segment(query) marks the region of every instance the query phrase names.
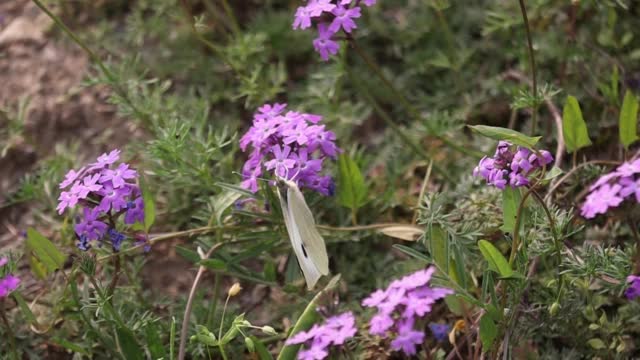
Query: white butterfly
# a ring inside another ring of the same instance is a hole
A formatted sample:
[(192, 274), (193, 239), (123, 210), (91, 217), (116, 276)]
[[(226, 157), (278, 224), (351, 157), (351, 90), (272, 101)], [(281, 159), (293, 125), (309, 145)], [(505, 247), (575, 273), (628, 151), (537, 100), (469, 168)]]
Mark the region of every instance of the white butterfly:
[(324, 240), (317, 230), (313, 216), (306, 202), (302, 193), (295, 182), (278, 176), (277, 181), (277, 190), (284, 218), (285, 223), (293, 248), (306, 281), (309, 291), (313, 288), (321, 276), (329, 274), (328, 259), (326, 248)]

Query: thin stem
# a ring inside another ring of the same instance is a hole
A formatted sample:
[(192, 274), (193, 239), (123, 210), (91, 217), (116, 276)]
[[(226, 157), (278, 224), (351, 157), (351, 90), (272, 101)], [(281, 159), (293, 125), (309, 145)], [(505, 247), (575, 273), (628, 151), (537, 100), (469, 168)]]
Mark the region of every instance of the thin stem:
[(231, 296), (232, 295), (228, 294), (227, 295), (223, 309), (222, 316), (221, 314), (221, 319), (219, 328), (219, 332), (218, 339), (222, 339), (222, 333), (224, 322), (225, 315), (228, 304), (228, 302)]
[(19, 356), (15, 340), (15, 336), (6, 316), (5, 307), (5, 302), (4, 297), (0, 303), (0, 317), (6, 329), (9, 340), (12, 356), (14, 360), (18, 360)]
[[(192, 309), (193, 305), (193, 301), (200, 281), (206, 269), (202, 264), (199, 268), (191, 288), (187, 302), (183, 319), (181, 331), (179, 346), (178, 360), (184, 360), (186, 352), (186, 343), (188, 332), (188, 327), (190, 316)], [(225, 242), (221, 242), (214, 245), (209, 249), (204, 258), (209, 258), (214, 251), (226, 244)]]
[(152, 122), (148, 115), (137, 108), (128, 96), (127, 92), (116, 80), (116, 78), (106, 66), (103, 62), (82, 40), (76, 36), (74, 32), (70, 30), (62, 20), (54, 14), (39, 0), (32, 0), (35, 4), (39, 8), (48, 15), (61, 30), (72, 39), (72, 41), (82, 48), (84, 52), (88, 55), (92, 62), (98, 66), (110, 83), (114, 90), (127, 104), (133, 111), (138, 118), (149, 124)]
[(527, 39), (529, 55), (530, 64), (532, 76), (532, 90), (535, 101), (534, 105), (532, 109), (532, 126), (531, 135), (535, 135), (536, 131), (537, 123), (537, 107), (538, 109), (537, 100), (538, 96), (537, 89), (537, 83), (536, 64), (530, 29), (530, 26), (526, 10), (525, 0), (519, 0), (520, 7), (525, 27)]
[(207, 322), (207, 327), (209, 328), (213, 325), (213, 321), (215, 317), (215, 313), (217, 309), (218, 298), (220, 289), (221, 279), (221, 274), (216, 273), (214, 277), (214, 286), (213, 293), (210, 306), (208, 310)]
[(222, 4), (225, 11), (230, 20), (231, 24), (232, 24), (233, 32), (237, 34), (241, 31), (240, 28), (238, 21), (234, 14), (233, 10), (229, 4), (228, 0), (222, 0)]
[(114, 292), (118, 282), (120, 274), (121, 268), (121, 260), (120, 256), (116, 256), (115, 258), (114, 256), (114, 271), (112, 279), (107, 289), (107, 298), (109, 298), (110, 299)]

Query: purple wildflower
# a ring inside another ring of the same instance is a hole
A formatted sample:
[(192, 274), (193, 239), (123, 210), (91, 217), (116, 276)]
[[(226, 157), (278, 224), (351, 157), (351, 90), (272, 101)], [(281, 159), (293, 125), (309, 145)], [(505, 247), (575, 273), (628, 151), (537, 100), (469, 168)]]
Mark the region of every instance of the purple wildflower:
[[(67, 188), (71, 185), (70, 189), (60, 194), (57, 209), (60, 215), (68, 208), (72, 208), (79, 204), (82, 210), (82, 214), (74, 227), (79, 239), (77, 245), (80, 250), (85, 251), (91, 248), (90, 241), (101, 240), (108, 231), (107, 218), (110, 223), (115, 223), (124, 214), (123, 225), (130, 225), (144, 221), (144, 205), (140, 189), (136, 183), (138, 174), (128, 163), (117, 163), (121, 151), (117, 149), (103, 154), (93, 163), (76, 171), (71, 169), (60, 184), (61, 189)], [(109, 231), (112, 247), (116, 252), (120, 249), (122, 242), (126, 237), (122, 234)], [(267, 112), (272, 109), (263, 109)]]
[(330, 30), (324, 23), (320, 23), (322, 24), (318, 24), (318, 37), (313, 40), (313, 45), (315, 50), (319, 53), (321, 57), (324, 61), (328, 61), (330, 55), (336, 55), (339, 49), (339, 46), (337, 42), (331, 39), (331, 38), (335, 33)]
[(92, 209), (88, 208), (85, 208), (83, 213), (84, 217), (80, 223), (76, 224), (74, 228), (77, 235), (80, 236), (85, 235), (88, 240), (99, 240), (103, 237), (106, 232), (108, 227), (106, 223), (99, 220), (100, 212), (98, 208)]
[(361, 17), (361, 9), (357, 6), (352, 8), (348, 8), (341, 6), (337, 6), (332, 12), (335, 16), (335, 17), (329, 27), (329, 31), (333, 33), (337, 32), (342, 28), (345, 32), (350, 33), (353, 29), (357, 28), (357, 26), (353, 19)]
[(537, 153), (522, 147), (514, 147), (511, 143), (504, 141), (500, 141), (493, 157), (483, 157), (473, 171), (473, 175), (483, 177), (487, 183), (500, 189), (505, 189), (508, 183), (513, 188), (530, 185), (529, 176), (536, 171), (545, 167), (554, 159), (548, 151), (541, 150)]
[[(6, 276), (0, 278), (0, 298), (6, 297), (8, 295), (17, 288), (20, 283), (20, 279), (11, 274), (6, 274)], [(8, 262), (8, 258), (4, 257), (0, 259), (0, 268), (4, 267)]]
[(371, 318), (369, 332), (373, 335), (384, 337), (392, 336), (391, 346), (393, 350), (401, 351), (408, 355), (416, 355), (416, 346), (424, 342), (424, 332), (419, 328), (415, 327), (416, 320), (423, 318), (430, 312), (433, 304), (444, 297), (453, 293), (451, 289), (431, 287), (429, 283), (436, 268), (431, 267), (416, 272), (394, 281), (385, 289), (376, 290), (367, 298), (363, 300), (362, 305), (366, 307), (375, 307), (378, 312)]
[(328, 156), (334, 157), (341, 151), (335, 144), (335, 134), (325, 130), (324, 125), (315, 125), (322, 120), (322, 116), (313, 114), (285, 111), (287, 106), (278, 104), (272, 105), (267, 104), (259, 108), (254, 117), (254, 124), (240, 140), (240, 144), (242, 151), (251, 151), (248, 159), (243, 166), (242, 172), (243, 180), (240, 186), (253, 192), (258, 190), (258, 177), (263, 175), (263, 171), (270, 172), (276, 176), (296, 181), (301, 188), (305, 187), (319, 192), (324, 195), (332, 195), (334, 187), (331, 177), (321, 175), (324, 159)]
[(450, 330), (451, 330), (451, 326), (447, 324), (430, 323), (429, 326), (430, 329), (436, 339), (436, 340), (441, 342), (447, 339), (447, 336)]
[(589, 187), (590, 192), (581, 208), (581, 215), (588, 219), (593, 218), (597, 215), (606, 213), (609, 209), (617, 207), (625, 200), (634, 200), (640, 203), (640, 159), (636, 159), (622, 164), (615, 170), (600, 177), (594, 184)]
[(626, 289), (625, 293), (626, 297), (630, 300), (632, 300), (638, 297), (640, 297), (640, 276), (631, 275), (627, 277), (627, 283), (629, 283), (629, 287)]
[(355, 336), (357, 330), (354, 316), (350, 311), (342, 314), (329, 318), (321, 325), (314, 325), (310, 330), (297, 333), (286, 341), (286, 345), (304, 344), (298, 354), (298, 360), (309, 359), (323, 360), (329, 355), (330, 346), (338, 346), (342, 345), (349, 339)]
[(581, 209), (581, 215), (588, 219), (594, 217), (598, 214), (603, 214), (607, 212), (609, 208), (617, 207), (623, 200), (619, 193), (621, 189), (621, 186), (617, 184), (613, 185), (605, 184), (592, 192), (587, 196), (586, 200)]

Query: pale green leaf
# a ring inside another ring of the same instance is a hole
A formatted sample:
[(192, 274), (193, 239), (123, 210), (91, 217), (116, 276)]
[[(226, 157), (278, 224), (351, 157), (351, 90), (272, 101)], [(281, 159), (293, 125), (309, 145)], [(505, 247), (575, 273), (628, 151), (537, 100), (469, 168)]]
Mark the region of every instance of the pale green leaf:
[(338, 200), (341, 205), (350, 208), (354, 210), (363, 205), (366, 199), (367, 193), (365, 182), (360, 170), (354, 160), (350, 158), (347, 154), (341, 154), (338, 159), (339, 174), (338, 177)]
[(498, 334), (498, 329), (494, 321), (489, 313), (485, 313), (481, 318), (479, 322), (479, 333), (482, 343), (484, 351), (486, 352), (490, 350), (493, 343)]
[(566, 147), (568, 152), (572, 153), (583, 147), (590, 145), (591, 141), (589, 137), (587, 127), (582, 114), (579, 103), (576, 98), (572, 96), (568, 96), (563, 111), (563, 133)]
[(619, 134), (621, 142), (626, 150), (634, 142), (638, 140), (637, 129), (638, 112), (639, 106), (638, 99), (631, 91), (627, 91), (625, 95), (620, 113), (619, 122)]
[(495, 127), (482, 125), (477, 125), (473, 126), (469, 125), (471, 129), (486, 137), (496, 140), (502, 140), (507, 141), (513, 144), (528, 148), (533, 148), (541, 138), (540, 136), (534, 137), (530, 137), (523, 134), (517, 131), (511, 129), (499, 127)]
[(65, 255), (59, 251), (53, 243), (33, 228), (29, 228), (27, 231), (27, 238), (26, 242), (27, 248), (32, 254), (36, 262), (41, 264), (46, 272), (48, 274), (58, 269), (62, 268), (65, 260)]

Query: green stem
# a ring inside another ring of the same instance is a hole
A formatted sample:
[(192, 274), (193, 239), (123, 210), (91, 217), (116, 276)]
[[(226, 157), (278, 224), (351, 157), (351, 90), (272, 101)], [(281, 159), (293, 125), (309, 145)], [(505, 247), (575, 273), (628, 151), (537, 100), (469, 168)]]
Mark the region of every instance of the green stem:
[(526, 34), (527, 38), (529, 57), (532, 76), (532, 90), (535, 101), (532, 110), (532, 126), (531, 135), (533, 136), (536, 134), (537, 120), (538, 96), (537, 89), (537, 83), (536, 64), (530, 29), (530, 26), (526, 10), (525, 0), (519, 0), (520, 7), (525, 27)]
[(150, 117), (136, 107), (128, 96), (127, 92), (116, 80), (116, 78), (97, 55), (65, 25), (63, 21), (49, 10), (40, 0), (32, 0), (35, 4), (38, 7), (49, 16), (60, 29), (72, 39), (72, 41), (82, 48), (92, 61), (94, 63), (98, 66), (113, 88), (116, 93), (122, 98), (133, 111), (138, 118), (147, 124), (151, 123)]
[(4, 297), (0, 303), (0, 317), (6, 329), (9, 340), (11, 351), (12, 356), (14, 360), (18, 360), (19, 356), (16, 345), (15, 336), (6, 316), (5, 306), (5, 302)]
[(217, 309), (217, 306), (220, 289), (221, 279), (221, 275), (217, 272), (214, 277), (214, 286), (213, 293), (210, 306), (208, 310), (207, 320), (206, 323), (208, 328), (212, 327), (215, 316), (215, 313)]
[(224, 9), (226, 13), (229, 18), (232, 25), (233, 31), (236, 34), (240, 33), (240, 27), (237, 19), (232, 8), (231, 7), (228, 1), (229, 0), (222, 0), (222, 4)]

